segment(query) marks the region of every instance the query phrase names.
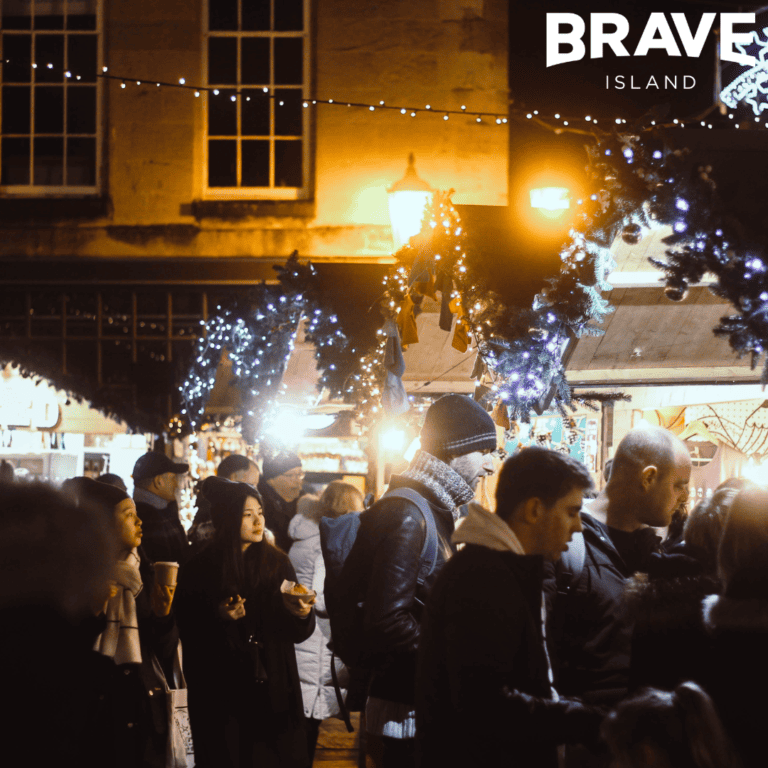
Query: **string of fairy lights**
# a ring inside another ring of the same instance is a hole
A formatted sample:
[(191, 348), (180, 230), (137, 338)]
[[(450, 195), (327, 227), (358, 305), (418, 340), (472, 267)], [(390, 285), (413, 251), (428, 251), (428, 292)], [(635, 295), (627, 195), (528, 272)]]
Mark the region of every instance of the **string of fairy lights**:
[[(608, 135), (619, 126), (636, 124), (636, 120), (619, 117), (605, 118), (557, 111), (550, 113), (520, 105), (512, 104), (507, 112), (501, 113), (490, 110), (471, 109), (465, 103), (457, 107), (444, 107), (428, 103), (421, 105), (390, 104), (383, 101), (363, 102), (337, 98), (302, 98), (300, 103), (305, 110), (322, 105), (340, 108), (362, 110), (372, 113), (395, 113), (411, 118), (423, 115), (438, 117), (447, 122), (453, 117), (471, 118), (476, 124), (505, 126), (512, 120), (520, 122), (530, 121), (557, 133), (566, 132), (585, 133), (600, 138)], [(194, 84), (181, 76), (176, 82), (111, 73), (108, 66), (102, 66), (101, 71), (94, 74), (97, 79), (119, 82), (121, 90), (137, 87), (171, 88), (189, 91), (197, 98), (206, 94), (236, 102), (240, 100), (250, 101), (252, 91), (257, 90), (281, 107), (286, 105), (284, 97), (274, 92), (279, 86), (248, 86), (233, 84), (215, 86)], [(754, 75), (747, 85), (741, 84), (740, 89), (723, 90), (723, 100), (702, 115), (664, 120), (649, 119), (643, 130), (665, 129), (742, 127), (747, 120), (738, 118), (736, 111), (740, 103), (754, 98), (754, 92), (763, 83)], [(29, 66), (33, 69), (61, 70), (62, 78), (89, 82), (93, 79), (56, 66), (50, 62), (43, 65), (4, 59), (4, 63), (19, 66)], [(752, 118), (756, 127), (768, 129), (767, 115), (761, 110)], [(714, 111), (718, 117), (710, 117)]]

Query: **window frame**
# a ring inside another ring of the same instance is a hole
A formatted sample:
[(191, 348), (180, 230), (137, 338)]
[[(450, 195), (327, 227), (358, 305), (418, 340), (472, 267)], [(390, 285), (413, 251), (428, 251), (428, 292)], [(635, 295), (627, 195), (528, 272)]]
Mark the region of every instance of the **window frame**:
[[(0, 195), (10, 197), (44, 198), (49, 197), (93, 197), (101, 194), (103, 180), (104, 112), (104, 79), (98, 75), (103, 71), (104, 51), (104, 36), (103, 32), (104, 10), (104, 0), (93, 0), (96, 5), (96, 30), (72, 30), (77, 34), (92, 34), (96, 36), (96, 78), (94, 84), (96, 95), (95, 136), (95, 184), (91, 186), (53, 185), (35, 185), (34, 180), (34, 101), (30, 102), (30, 183), (26, 185), (16, 185), (0, 184)], [(0, 34), (35, 34), (52, 35), (64, 33), (65, 38), (68, 30), (4, 30), (1, 23), (3, 2), (0, 0)], [(2, 73), (3, 62), (0, 58), (0, 110), (2, 106), (2, 87), (5, 83)], [(46, 4), (46, 0), (27, 0), (33, 4)], [(4, 135), (2, 131), (2, 115), (0, 111), (0, 138)], [(66, 114), (66, 93), (68, 85), (65, 89), (64, 109)], [(34, 90), (35, 84), (30, 81), (30, 91)], [(61, 132), (64, 139), (71, 134)], [(73, 133), (74, 138), (81, 135)]]
[[(310, 0), (303, 0), (303, 31), (299, 33), (292, 31), (209, 31), (210, 4), (217, 0), (203, 0), (203, 26), (201, 59), (206, 89), (201, 92), (202, 124), (202, 148), (201, 181), (204, 200), (271, 200), (284, 201), (309, 200), (311, 187), (310, 112), (308, 108), (302, 108), (302, 134), (300, 140), (302, 144), (302, 187), (245, 187), (241, 186), (227, 187), (213, 187), (208, 184), (209, 138), (208, 112), (210, 99), (217, 98), (209, 89), (219, 87), (223, 90), (235, 90), (239, 93), (242, 88), (258, 88), (259, 86), (226, 85), (220, 86), (208, 83), (208, 42), (210, 37), (227, 38), (297, 38), (303, 40), (302, 83), (301, 87), (269, 84), (271, 90), (288, 88), (300, 91), (303, 103), (310, 100), (311, 15)], [(272, 98), (270, 112), (270, 177), (274, 182), (275, 104)], [(240, 177), (242, 170), (241, 144), (243, 139), (238, 119), (238, 132), (234, 138), (237, 144), (237, 172)], [(273, 72), (274, 51), (270, 45), (270, 72)], [(272, 0), (270, 12), (273, 13), (274, 4), (281, 0)], [(242, 79), (238, 60), (237, 79)], [(238, 0), (238, 9), (242, 7)]]

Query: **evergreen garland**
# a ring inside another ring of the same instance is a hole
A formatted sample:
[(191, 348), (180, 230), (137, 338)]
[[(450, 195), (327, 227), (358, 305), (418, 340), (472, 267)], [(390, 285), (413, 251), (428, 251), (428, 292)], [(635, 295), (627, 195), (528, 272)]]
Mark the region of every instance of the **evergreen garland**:
[(200, 424), (207, 402), (216, 380), (216, 372), (223, 353), (227, 353), (231, 361), (241, 402), (242, 423), (241, 428), (244, 439), (251, 444), (258, 438), (272, 409), (285, 389), (282, 380), (301, 320), (307, 319), (306, 338), (315, 343), (317, 359), (322, 370), (319, 386), (338, 392), (343, 386), (343, 371), (339, 362), (349, 356), (349, 343), (336, 315), (323, 306), (323, 298), (319, 275), (311, 263), (301, 264), (295, 251), (284, 267), (276, 267), (279, 282), (275, 285), (263, 283), (229, 306), (217, 308), (217, 313), (210, 318), (196, 344), (192, 365), (180, 390), (185, 404), (182, 413), (195, 429)]
[[(529, 421), (532, 411), (538, 411), (550, 392), (555, 406), (562, 412), (572, 401), (562, 362), (562, 355), (569, 340), (588, 334), (602, 334), (598, 324), (611, 309), (599, 292), (611, 289), (605, 279), (613, 264), (609, 250), (612, 239), (609, 232), (595, 233), (589, 238), (582, 232), (572, 230), (572, 241), (562, 250), (563, 269), (536, 298), (531, 308), (522, 310), (508, 302), (473, 268), (472, 255), (466, 251), (465, 232), (448, 193), (436, 193), (426, 212), (421, 233), (396, 254), (399, 264), (393, 269), (387, 282), (382, 307), (392, 313), (413, 312), (408, 299), (418, 308), (418, 295), (442, 296), (441, 327), (449, 331), (452, 312), (457, 314), (453, 345), (459, 347), (473, 340), (478, 352), (480, 365), (476, 365), (475, 375), (485, 383), (478, 398), (488, 405), (501, 399), (511, 419)], [(363, 413), (379, 409), (382, 374), (368, 371), (379, 359), (373, 355), (365, 360), (361, 386), (355, 387), (353, 395)], [(582, 217), (586, 232), (591, 220)]]
[[(742, 225), (735, 225), (722, 214), (715, 181), (711, 176), (711, 167), (698, 164), (687, 149), (669, 149), (659, 134), (639, 130), (635, 133), (617, 134), (600, 142), (591, 152), (594, 173), (603, 183), (599, 209), (593, 216), (593, 228), (611, 237), (619, 233), (629, 242), (636, 242), (645, 227), (670, 227), (673, 232), (662, 240), (668, 247), (663, 258), (649, 260), (665, 273), (666, 296), (675, 302), (685, 298), (689, 285), (700, 281), (705, 273), (712, 273), (718, 281), (709, 290), (733, 305), (737, 313), (722, 318), (713, 331), (717, 336), (726, 336), (731, 347), (739, 357), (749, 353), (753, 370), (768, 347), (768, 269), (765, 258), (765, 244), (745, 237)], [(768, 384), (768, 363), (763, 364), (761, 383)]]
[(163, 420), (159, 415), (148, 413), (135, 407), (129, 402), (121, 401), (107, 388), (97, 388), (86, 377), (63, 373), (60, 361), (51, 359), (45, 352), (28, 343), (12, 340), (5, 340), (0, 349), (0, 370), (9, 364), (18, 370), (22, 377), (33, 379), (36, 385), (46, 382), (56, 389), (65, 393), (68, 406), (72, 400), (80, 404), (85, 404), (112, 420), (125, 423), (129, 430), (136, 433), (145, 432), (160, 434), (164, 428)]

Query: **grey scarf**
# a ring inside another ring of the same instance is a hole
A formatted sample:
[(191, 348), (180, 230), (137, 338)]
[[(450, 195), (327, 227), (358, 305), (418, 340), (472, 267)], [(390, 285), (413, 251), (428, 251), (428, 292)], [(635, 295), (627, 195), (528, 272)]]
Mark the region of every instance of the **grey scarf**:
[(437, 498), (441, 504), (451, 510), (455, 521), (459, 518), (458, 507), (474, 500), (474, 492), (462, 477), (449, 466), (427, 452), (419, 450), (406, 471), (400, 476), (420, 483), (429, 489)]

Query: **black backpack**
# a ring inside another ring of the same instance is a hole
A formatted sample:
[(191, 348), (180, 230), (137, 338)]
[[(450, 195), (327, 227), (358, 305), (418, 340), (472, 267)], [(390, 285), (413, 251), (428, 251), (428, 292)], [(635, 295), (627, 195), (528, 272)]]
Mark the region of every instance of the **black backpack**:
[[(362, 514), (369, 514), (369, 510), (358, 514), (346, 514), (336, 518), (322, 518), (320, 522), (321, 547), (326, 569), (324, 592), (326, 607), (330, 620), (333, 652), (350, 668), (359, 665), (363, 654), (363, 604), (347, 605), (344, 598), (354, 590), (343, 589), (343, 567), (356, 542)], [(438, 551), (438, 537), (435, 521), (428, 501), (416, 491), (408, 488), (397, 488), (387, 492), (382, 498), (403, 498), (413, 503), (423, 515), (426, 525), (426, 538), (420, 557), (418, 584), (422, 585), (434, 570)]]
[[(360, 711), (364, 708), (371, 671), (360, 663), (364, 651), (363, 630), (363, 603), (348, 604), (344, 598), (354, 590), (340, 590), (343, 585), (343, 566), (354, 546), (361, 521), (360, 515), (364, 513), (349, 513), (336, 518), (322, 518), (320, 522), (321, 546), (326, 569), (324, 587), (325, 607), (330, 620), (332, 637), (329, 647), (332, 651), (331, 670), (335, 691), (343, 719), (349, 732), (353, 731), (349, 711)], [(420, 557), (418, 584), (422, 585), (435, 568), (439, 544), (436, 526), (429, 504), (425, 498), (412, 489), (401, 488), (388, 491), (382, 498), (400, 497), (412, 502), (425, 518), (426, 528), (425, 542)], [(342, 697), (336, 669), (336, 657), (340, 658), (349, 669), (349, 684), (346, 702)]]

